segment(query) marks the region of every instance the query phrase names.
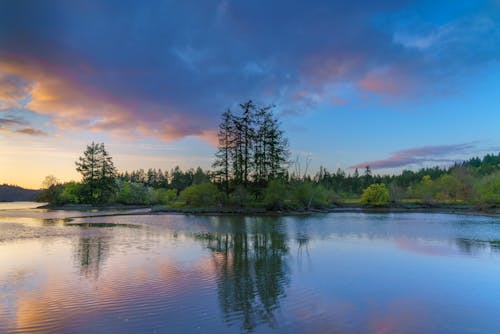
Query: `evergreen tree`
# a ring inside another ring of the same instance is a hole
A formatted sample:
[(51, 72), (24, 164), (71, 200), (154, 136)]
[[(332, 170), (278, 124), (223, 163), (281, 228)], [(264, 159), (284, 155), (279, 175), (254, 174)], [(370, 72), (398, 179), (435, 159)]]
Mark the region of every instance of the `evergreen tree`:
[(241, 142), (243, 146), (242, 149), (242, 180), (245, 187), (247, 186), (249, 181), (249, 177), (251, 173), (252, 163), (252, 153), (255, 135), (254, 123), (254, 119), (255, 111), (256, 107), (250, 99), (249, 101), (243, 104), (239, 104), (242, 110), (242, 115), (239, 120), (240, 120), (240, 128), (241, 130), (240, 135), (242, 138)]
[(272, 106), (259, 107), (250, 100), (240, 105), (241, 109), (241, 114), (234, 114), (229, 110), (223, 113), (218, 133), (219, 141), (219, 146), (214, 164), (216, 181), (223, 184), (227, 196), (231, 188), (235, 189), (240, 185), (246, 188), (251, 183), (258, 188), (264, 187), (269, 180), (285, 175), (289, 154), (287, 141), (278, 121), (272, 113)]
[(215, 176), (217, 181), (223, 183), (226, 196), (227, 198), (229, 195), (229, 190), (231, 175), (231, 163), (230, 159), (233, 148), (233, 132), (232, 115), (229, 109), (222, 114), (222, 121), (219, 126), (218, 137), (219, 144), (217, 153), (216, 154), (216, 159), (212, 165), (215, 169)]
[(116, 170), (113, 164), (111, 157), (106, 150), (103, 143), (95, 143), (93, 142), (87, 146), (83, 154), (75, 163), (77, 167), (76, 170), (82, 174), (82, 182), (86, 187), (86, 193), (85, 200), (92, 203), (102, 203), (108, 201), (115, 191), (115, 184)]

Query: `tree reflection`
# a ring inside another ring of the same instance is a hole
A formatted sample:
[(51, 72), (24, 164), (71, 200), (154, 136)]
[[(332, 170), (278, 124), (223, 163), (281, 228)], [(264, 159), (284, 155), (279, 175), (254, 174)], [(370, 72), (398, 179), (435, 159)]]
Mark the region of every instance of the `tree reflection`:
[(100, 269), (104, 261), (109, 256), (109, 237), (97, 236), (81, 236), (75, 250), (75, 262), (79, 268), (81, 276), (84, 276), (88, 278), (92, 277), (96, 279), (98, 278)]
[(286, 260), (288, 250), (286, 234), (279, 231), (279, 222), (266, 222), (264, 229), (261, 224), (252, 224), (250, 228), (237, 223), (230, 226), (228, 232), (220, 232), (197, 235), (198, 239), (203, 240), (207, 247), (212, 251), (214, 264), (217, 273), (219, 300), (227, 323), (232, 324), (236, 321), (241, 321), (242, 329), (251, 331), (260, 323), (266, 323), (273, 328), (276, 322), (274, 314), (279, 307), (280, 298), (285, 297), (285, 288), (289, 281), (289, 270)]

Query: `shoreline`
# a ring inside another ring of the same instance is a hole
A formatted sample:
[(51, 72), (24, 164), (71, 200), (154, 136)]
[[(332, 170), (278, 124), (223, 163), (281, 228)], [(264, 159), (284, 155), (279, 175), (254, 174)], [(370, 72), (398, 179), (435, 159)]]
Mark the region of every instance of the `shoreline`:
[[(358, 205), (338, 205), (326, 208), (301, 209), (291, 210), (269, 210), (265, 208), (257, 207), (177, 207), (142, 205), (94, 205), (86, 204), (76, 205), (42, 205), (36, 208), (41, 209), (68, 211), (95, 212), (104, 211), (123, 211), (123, 213), (117, 213), (117, 215), (147, 215), (170, 214), (201, 215), (254, 215), (277, 216), (298, 216), (319, 214), (340, 213), (364, 213), (368, 214), (373, 213), (427, 213), (460, 214), (500, 217), (500, 208), (494, 207), (480, 207), (468, 204), (417, 204), (405, 205), (399, 204), (383, 207), (378, 207)], [(147, 210), (149, 211), (129, 212), (132, 210)]]

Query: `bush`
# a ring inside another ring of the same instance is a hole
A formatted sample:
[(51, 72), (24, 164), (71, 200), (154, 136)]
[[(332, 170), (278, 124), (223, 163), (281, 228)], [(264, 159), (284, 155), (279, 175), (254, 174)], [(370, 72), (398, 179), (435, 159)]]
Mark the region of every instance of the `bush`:
[(79, 183), (71, 181), (66, 184), (65, 183), (64, 189), (59, 196), (59, 203), (64, 204), (70, 204), (68, 203), (75, 204), (80, 203), (82, 197), (84, 192), (83, 189), (83, 185)]
[(330, 192), (320, 185), (316, 185), (309, 181), (304, 181), (299, 183), (294, 187), (293, 196), (293, 203), (298, 207), (307, 209), (315, 207), (324, 207), (328, 205), (330, 201)]
[(151, 198), (150, 194), (148, 190), (144, 185), (140, 183), (128, 182), (119, 182), (118, 187), (118, 191), (116, 197), (116, 202), (124, 204), (151, 204)]
[(64, 185), (60, 184), (53, 184), (55, 185), (50, 185), (48, 188), (44, 189), (37, 195), (36, 200), (40, 202), (47, 202), (52, 205), (57, 204), (61, 204), (60, 201), (60, 196), (62, 193), (64, 189)]
[(152, 189), (151, 192), (151, 203), (154, 204), (168, 204), (172, 202), (177, 198), (177, 194), (175, 190), (173, 189)]
[(429, 175), (425, 175), (422, 179), (415, 187), (413, 194), (414, 197), (419, 199), (424, 203), (433, 203), (436, 196), (437, 191), (436, 190), (436, 185)]
[(283, 183), (278, 180), (271, 180), (268, 184), (264, 191), (263, 202), (266, 207), (270, 209), (277, 209), (279, 210), (284, 208), (287, 191), (286, 187)]
[(249, 192), (243, 186), (239, 185), (238, 185), (230, 195), (229, 198), (229, 204), (236, 206), (242, 207), (246, 205), (251, 201), (251, 197)]
[(220, 205), (222, 198), (222, 194), (215, 185), (209, 182), (200, 184), (194, 185), (188, 187), (181, 192), (179, 198), (188, 206), (209, 206)]
[(390, 197), (389, 192), (385, 184), (381, 183), (382, 184), (372, 184), (367, 188), (363, 192), (361, 198), (361, 203), (369, 205), (378, 206), (387, 206), (390, 202)]
[(481, 180), (477, 186), (478, 200), (479, 204), (483, 204), (494, 205), (500, 204), (500, 173), (496, 173), (496, 174), (486, 177)]

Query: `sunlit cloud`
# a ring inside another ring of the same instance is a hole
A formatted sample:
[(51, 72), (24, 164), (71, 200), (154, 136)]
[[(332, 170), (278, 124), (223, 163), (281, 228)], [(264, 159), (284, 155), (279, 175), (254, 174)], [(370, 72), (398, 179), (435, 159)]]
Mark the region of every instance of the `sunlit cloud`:
[(374, 169), (403, 167), (414, 164), (420, 164), (432, 162), (435, 163), (452, 162), (457, 161), (450, 158), (451, 155), (458, 154), (463, 155), (467, 153), (471, 150), (477, 147), (476, 143), (464, 143), (462, 144), (427, 146), (407, 149), (394, 152), (389, 158), (381, 160), (363, 162), (349, 167), (352, 168), (365, 168), (367, 165)]
[(4, 117), (6, 118), (0, 118), (0, 133), (9, 134), (21, 134), (30, 135), (34, 136), (47, 135), (46, 131), (26, 126), (30, 124), (29, 123), (19, 118), (14, 117), (10, 118)]
[[(151, 1), (146, 4), (124, 0), (117, 6), (97, 1), (73, 2), (55, 0), (48, 2), (3, 2), (0, 11), (0, 120), (0, 145), (4, 151), (17, 140), (52, 140), (52, 148), (71, 138), (79, 142), (64, 154), (92, 140), (118, 143), (123, 150), (138, 142), (182, 146), (202, 150), (206, 160), (212, 158), (220, 114), (228, 108), (239, 109), (237, 104), (250, 98), (259, 104), (273, 104), (293, 147), (295, 136), (300, 137), (305, 150), (315, 151), (326, 140), (331, 140), (345, 149), (352, 137), (343, 142), (333, 134), (340, 134), (358, 114), (387, 117), (387, 108), (399, 114), (380, 121), (388, 124), (404, 117), (406, 124), (398, 124), (399, 129), (410, 127), (409, 123), (428, 112), (429, 117), (458, 106), (451, 104), (468, 96), (468, 105), (460, 103), (457, 114), (463, 128), (473, 112), (481, 107), (480, 115), (492, 115), (496, 107), (494, 101), (488, 106), (474, 105), (481, 93), (494, 94), (494, 80), (482, 90), (479, 85), (498, 72), (500, 27), (500, 8), (490, 2), (471, 3), (456, 2), (433, 6), (409, 0), (365, 2), (361, 5), (343, 1), (261, 2), (206, 1), (202, 3)], [(421, 164), (423, 157), (396, 156), (375, 164), (404, 167), (404, 162)], [(327, 132), (311, 131), (306, 135), (291, 123), (300, 124), (303, 129), (319, 128), (331, 117), (335, 120)], [(456, 141), (487, 140), (496, 134), (470, 135)], [(406, 147), (421, 145), (423, 128), (418, 130)], [(435, 137), (438, 143), (453, 140), (445, 130)], [(24, 160), (11, 161), (7, 163), (15, 170), (31, 158), (27, 156)], [(366, 136), (372, 136), (375, 129), (365, 129)], [(335, 161), (318, 161), (333, 166)], [(435, 15), (442, 11), (448, 15)]]
[[(176, 140), (191, 135), (214, 142), (208, 134), (210, 130), (204, 130), (203, 125), (194, 123), (187, 114), (173, 110), (169, 111), (169, 107), (131, 100), (117, 98), (108, 92), (99, 90), (81, 83), (77, 80), (78, 72), (68, 71), (63, 71), (53, 65), (41, 65), (37, 59), (8, 60), (4, 57), (0, 62), (0, 73), (6, 73), (6, 76), (23, 78), (24, 82), (29, 82), (28, 89), (23, 90), (21, 95), (9, 94), (9, 101), (16, 106), (20, 104), (20, 99), (24, 99), (27, 93), (30, 100), (25, 104), (25, 108), (49, 117), (53, 125), (60, 130), (87, 130), (101, 132), (105, 132), (130, 139), (144, 137), (154, 137), (169, 141)], [(28, 134), (42, 134), (45, 132), (34, 129), (24, 128), (13, 132)]]
[[(16, 23), (4, 19), (5, 41), (0, 47), (0, 108), (23, 107), (48, 117), (56, 128), (63, 131), (88, 130), (129, 138), (153, 137), (168, 141), (194, 136), (213, 144), (213, 137), (206, 134), (215, 130), (217, 116), (225, 109), (244, 99), (260, 97), (264, 100), (283, 102), (284, 114), (300, 116), (306, 109), (317, 109), (323, 105), (337, 106), (353, 102), (331, 88), (336, 85), (351, 85), (360, 91), (386, 96), (413, 99), (416, 92), (432, 91), (437, 74), (443, 72), (443, 62), (450, 60), (447, 64), (450, 72), (465, 69), (464, 62), (481, 65), (496, 58), (489, 43), (499, 34), (493, 12), (460, 19), (429, 27), (423, 20), (412, 19), (417, 23), (404, 25), (410, 2), (379, 1), (375, 4), (352, 6), (318, 1), (306, 4), (281, 3), (288, 15), (274, 16), (257, 5), (215, 1), (197, 7), (186, 4), (175, 6), (157, 3), (144, 6), (127, 3), (119, 14), (130, 18), (132, 25), (121, 26), (121, 21), (108, 20), (106, 15), (93, 17), (92, 26), (98, 25), (102, 31), (81, 27), (96, 9), (106, 12), (112, 9), (103, 5), (37, 4), (32, 10), (37, 13), (35, 20), (27, 21), (21, 15)], [(478, 42), (484, 56), (472, 58), (466, 51)], [(25, 10), (22, 6), (12, 5), (6, 8), (14, 16)], [(375, 25), (373, 18), (389, 16), (383, 25)], [(388, 14), (400, 12), (402, 18), (398, 21)], [(166, 13), (176, 15), (165, 24)], [(478, 41), (482, 35), (487, 36), (488, 43)], [(185, 34), (175, 34), (171, 31), (190, 31)], [(203, 29), (190, 29), (194, 25), (201, 25)], [(454, 57), (455, 51), (466, 57)], [(316, 15), (303, 15), (305, 11)]]

